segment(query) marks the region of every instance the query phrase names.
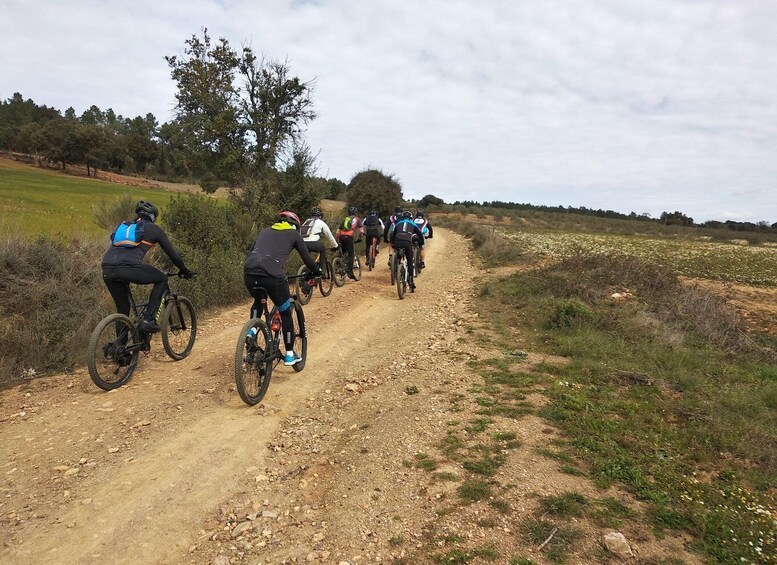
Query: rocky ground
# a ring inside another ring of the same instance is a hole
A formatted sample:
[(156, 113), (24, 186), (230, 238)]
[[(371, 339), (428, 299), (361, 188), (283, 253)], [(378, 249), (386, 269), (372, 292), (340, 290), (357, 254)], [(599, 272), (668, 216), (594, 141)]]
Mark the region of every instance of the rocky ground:
[[(108, 394), (94, 387), (85, 370), (31, 381), (0, 394), (0, 513), (0, 562), (7, 563), (361, 563), (510, 562), (518, 556), (549, 564), (547, 549), (519, 534), (525, 521), (536, 513), (541, 496), (573, 492), (592, 497), (611, 496), (638, 510), (638, 505), (618, 491), (603, 493), (583, 478), (559, 472), (559, 462), (538, 453), (560, 435), (530, 412), (543, 401), (540, 394), (527, 397), (527, 413), (519, 418), (494, 418), (487, 433), (515, 438), (503, 449), (504, 463), (488, 481), (494, 495), (472, 503), (463, 502), (458, 490), (470, 473), (445, 455), (444, 440), (455, 427), (468, 442), (478, 438), (462, 429), (477, 417), (478, 399), (471, 391), (483, 383), (467, 361), (506, 354), (491, 349), (477, 336), (490, 331), (479, 314), (488, 305), (476, 296), (474, 277), (482, 275), (469, 256), (465, 240), (447, 230), (436, 230), (417, 292), (400, 301), (390, 284), (382, 252), (377, 270), (323, 298), (318, 294), (304, 310), (311, 329), (307, 368), (298, 374), (280, 366), (262, 405), (244, 406), (235, 391), (232, 365), (237, 334), (247, 314), (248, 303), (203, 319), (193, 354), (179, 363), (165, 358), (159, 342), (128, 385)], [(622, 528), (636, 562), (657, 562), (670, 557), (696, 564), (679, 539), (656, 540), (647, 528), (635, 522)], [(581, 535), (566, 556), (566, 563), (623, 562), (603, 541), (610, 530), (579, 521)], [(529, 354), (521, 363), (565, 362)]]

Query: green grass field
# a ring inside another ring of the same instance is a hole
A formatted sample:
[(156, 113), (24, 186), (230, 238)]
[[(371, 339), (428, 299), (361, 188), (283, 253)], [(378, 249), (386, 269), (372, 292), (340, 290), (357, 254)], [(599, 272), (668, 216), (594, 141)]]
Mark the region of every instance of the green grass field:
[(156, 189), (146, 189), (89, 179), (68, 176), (59, 172), (36, 168), (0, 158), (0, 233), (18, 232), (33, 236), (42, 234), (68, 237), (87, 234), (98, 235), (104, 232), (93, 220), (92, 205), (100, 201), (117, 198), (124, 194), (130, 194), (138, 199), (150, 200), (163, 210), (175, 192)]

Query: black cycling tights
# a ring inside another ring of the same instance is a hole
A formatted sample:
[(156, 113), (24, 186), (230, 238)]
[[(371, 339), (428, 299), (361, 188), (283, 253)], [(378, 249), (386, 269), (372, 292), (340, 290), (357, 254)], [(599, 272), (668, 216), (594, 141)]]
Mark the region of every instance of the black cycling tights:
[[(254, 300), (250, 314), (251, 318), (259, 317), (262, 308), (258, 294), (253, 290), (257, 287), (262, 287), (266, 289), (269, 297), (279, 310), (282, 324), (284, 344), (287, 352), (292, 351), (295, 342), (294, 327), (292, 312), (293, 308), (290, 305), (290, 296), (288, 288), (288, 282), (283, 278), (252, 275), (245, 273), (244, 280), (246, 286)], [(285, 311), (280, 309), (285, 306)]]
[(115, 303), (117, 312), (126, 315), (130, 315), (130, 306), (129, 291), (126, 284), (128, 282), (136, 284), (150, 284), (154, 285), (149, 297), (149, 301), (144, 314), (144, 320), (153, 321), (159, 308), (166, 285), (167, 277), (163, 272), (148, 264), (129, 267), (103, 267), (103, 279)]

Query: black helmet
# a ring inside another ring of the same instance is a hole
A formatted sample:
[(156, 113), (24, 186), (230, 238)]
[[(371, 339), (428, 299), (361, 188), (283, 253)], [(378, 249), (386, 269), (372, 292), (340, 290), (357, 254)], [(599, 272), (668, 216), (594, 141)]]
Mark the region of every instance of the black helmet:
[(370, 210), (369, 213), (370, 216), (377, 216), (377, 211), (375, 210)]
[(405, 219), (412, 219), (413, 216), (411, 211), (405, 211), (402, 213), (402, 217)]
[(400, 215), (402, 212), (402, 208), (398, 206), (398, 207), (395, 208), (395, 215)]
[(137, 204), (135, 210), (136, 215), (141, 218), (149, 221), (154, 222), (158, 216), (158, 208), (149, 202), (141, 200)]
[(324, 214), (323, 215), (323, 210), (319, 207), (314, 207), (312, 210), (312, 214), (311, 212), (312, 217), (322, 218)]
[(348, 209), (348, 214), (353, 215), (357, 214), (357, 208), (354, 206), (350, 206)]
[(425, 216), (424, 212), (419, 210), (419, 211), (416, 212), (416, 218), (425, 218)]

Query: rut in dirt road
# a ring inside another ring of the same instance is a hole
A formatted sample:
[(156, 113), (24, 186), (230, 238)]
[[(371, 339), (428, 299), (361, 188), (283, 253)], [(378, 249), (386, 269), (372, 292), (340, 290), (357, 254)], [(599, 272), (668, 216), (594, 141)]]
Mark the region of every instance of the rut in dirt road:
[(304, 309), (309, 325), (309, 353), (305, 370), (298, 374), (280, 366), (275, 372), (263, 405), (251, 409), (242, 403), (234, 390), (232, 362), (237, 335), (247, 315), (249, 302), (205, 320), (191, 356), (175, 364), (162, 356), (160, 343), (153, 343), (154, 354), (142, 360), (130, 384), (108, 394), (95, 388), (83, 368), (73, 374), (41, 379), (2, 393), (0, 442), (3, 465), (3, 497), (0, 503), (3, 544), (0, 561), (40, 563), (169, 562), (186, 561), (189, 548), (199, 540), (201, 522), (218, 504), (261, 478), (267, 452), (266, 445), (278, 432), (282, 421), (329, 386), (341, 386), (353, 372), (381, 368), (404, 345), (427, 331), (423, 325), (402, 323), (399, 318), (424, 301), (433, 301), (445, 296), (446, 263), (454, 252), (449, 231), (439, 230), (428, 251), (427, 264), (416, 293), (399, 302), (381, 254), (378, 269), (323, 299), (319, 295)]

